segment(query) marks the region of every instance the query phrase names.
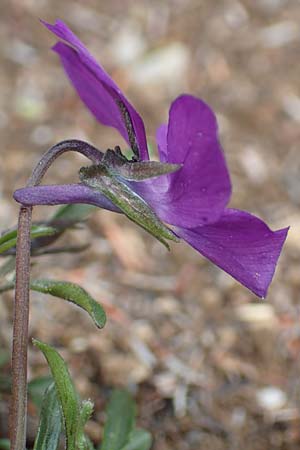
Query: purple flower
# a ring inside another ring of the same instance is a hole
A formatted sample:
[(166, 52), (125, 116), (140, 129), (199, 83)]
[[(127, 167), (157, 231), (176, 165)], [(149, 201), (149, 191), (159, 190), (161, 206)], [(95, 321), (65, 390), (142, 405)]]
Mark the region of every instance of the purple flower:
[[(189, 95), (182, 95), (172, 103), (169, 114), (169, 122), (160, 126), (157, 132), (157, 141), (160, 160), (164, 163), (182, 164), (181, 168), (173, 173), (141, 181), (126, 181), (128, 187), (151, 207), (159, 219), (172, 226), (175, 234), (260, 297), (265, 297), (287, 234), (288, 228), (272, 232), (263, 221), (247, 212), (226, 208), (231, 194), (231, 184), (223, 153), (218, 140), (216, 118), (210, 107), (201, 100)], [(61, 39), (53, 48), (59, 56), (67, 74), (83, 102), (99, 122), (117, 129), (133, 150), (136, 160), (149, 161), (144, 124), (141, 118), (115, 83), (90, 54), (80, 41), (63, 22), (57, 21), (55, 25), (45, 24), (48, 29)], [(16, 190), (14, 197), (17, 201), (26, 205), (78, 203), (87, 203), (118, 212), (119, 208), (106, 196), (89, 186), (80, 183), (75, 185), (41, 186)]]

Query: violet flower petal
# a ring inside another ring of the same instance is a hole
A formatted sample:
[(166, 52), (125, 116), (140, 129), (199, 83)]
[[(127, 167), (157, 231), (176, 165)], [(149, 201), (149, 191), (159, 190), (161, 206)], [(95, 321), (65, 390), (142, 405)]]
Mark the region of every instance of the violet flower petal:
[(26, 206), (45, 205), (76, 204), (79, 203), (94, 205), (114, 212), (122, 212), (113, 203), (98, 191), (82, 184), (70, 184), (68, 185), (46, 185), (30, 187), (19, 189), (14, 192), (14, 199), (18, 202)]
[(166, 147), (166, 131), (165, 126), (161, 126), (158, 131), (158, 145), (160, 154), (164, 162), (182, 163), (183, 167), (174, 173), (151, 180), (132, 185), (134, 190), (140, 194), (153, 208), (161, 219), (167, 223), (180, 227), (189, 228), (214, 222), (220, 217), (231, 195), (231, 184), (223, 152), (218, 141), (217, 130), (217, 124), (215, 116), (209, 107), (201, 100), (188, 95), (182, 95), (171, 104)]
[(262, 220), (246, 212), (233, 209), (227, 209), (217, 223), (191, 229), (176, 229), (176, 233), (204, 256), (210, 260), (260, 297), (264, 298), (271, 282), (282, 247), (287, 235), (288, 228), (283, 229), (273, 232), (268, 227)]
[(58, 42), (52, 49), (59, 54), (61, 61), (68, 76), (81, 99), (96, 118), (102, 124), (116, 128), (129, 144), (129, 138), (123, 117), (117, 104), (117, 101), (121, 101), (125, 105), (131, 119), (135, 134), (136, 141), (139, 149), (140, 159), (145, 160), (149, 159), (144, 125), (140, 116), (124, 95), (116, 84), (105, 71), (102, 67), (92, 56), (83, 44), (76, 36), (61, 20), (57, 20), (54, 25), (41, 21), (45, 26), (58, 37), (68, 43)]
[(167, 142), (168, 128), (167, 124), (163, 124), (158, 127), (156, 134), (156, 138), (159, 156), (161, 162), (167, 162)]

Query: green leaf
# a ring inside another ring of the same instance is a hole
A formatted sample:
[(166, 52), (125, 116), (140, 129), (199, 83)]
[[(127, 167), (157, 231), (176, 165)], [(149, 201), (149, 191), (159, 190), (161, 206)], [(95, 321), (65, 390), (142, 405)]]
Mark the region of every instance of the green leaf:
[(4, 277), (9, 274), (15, 271), (15, 257), (13, 256), (6, 260), (4, 264), (0, 267), (0, 277)]
[(73, 223), (77, 223), (85, 220), (91, 213), (97, 209), (96, 206), (81, 204), (73, 204), (71, 205), (65, 205), (59, 208), (55, 213), (51, 219), (51, 223), (53, 221), (60, 220)]
[(152, 438), (151, 434), (147, 431), (142, 429), (134, 429), (130, 435), (129, 438), (129, 442), (120, 450), (148, 450), (151, 448), (152, 442)]
[(10, 355), (8, 351), (3, 349), (0, 349), (0, 367), (4, 366), (10, 359)]
[[(1, 236), (0, 241), (0, 254), (5, 252), (11, 248), (12, 248), (16, 246), (17, 238), (17, 230), (12, 230), (8, 232)], [(33, 225), (31, 228), (31, 239), (53, 235), (57, 233), (57, 230), (53, 227), (42, 225)]]
[(9, 450), (10, 448), (10, 441), (7, 439), (1, 439), (0, 437), (0, 450)]
[(44, 396), (47, 389), (53, 381), (53, 378), (49, 376), (41, 376), (43, 377), (38, 377), (32, 380), (28, 383), (28, 393), (31, 399), (35, 405), (39, 408), (42, 406)]
[(66, 435), (67, 450), (77, 450), (76, 445), (76, 437), (80, 411), (79, 400), (74, 386), (67, 367), (66, 363), (56, 350), (50, 346), (40, 341), (34, 339), (33, 342), (43, 353), (47, 360), (55, 383), (57, 393), (63, 413), (64, 424)]
[(121, 450), (127, 443), (135, 424), (135, 405), (134, 401), (128, 392), (123, 390), (115, 390), (112, 395), (107, 410), (107, 417), (104, 429), (104, 434), (101, 450)]
[[(30, 286), (31, 290), (54, 296), (72, 302), (86, 311), (91, 317), (98, 328), (103, 328), (106, 322), (106, 313), (100, 304), (96, 301), (82, 288), (76, 284), (68, 282), (43, 279), (32, 280)], [(15, 282), (13, 281), (0, 286), (0, 293), (13, 289), (15, 286)]]
[(59, 401), (56, 390), (55, 383), (51, 383), (47, 389), (43, 400), (38, 431), (35, 441), (34, 446), (34, 450), (57, 450), (61, 433), (62, 423), (61, 410)]
[(59, 281), (44, 279), (40, 279), (38, 280), (33, 280), (30, 286), (32, 290), (55, 296), (64, 299), (73, 303), (85, 310), (91, 317), (98, 328), (103, 328), (105, 324), (106, 320), (106, 315), (104, 310), (101, 305), (97, 302), (82, 288), (76, 284), (68, 282), (63, 281)]
[(1, 374), (0, 375), (0, 391), (5, 392), (10, 392), (11, 388), (11, 377), (9, 375)]

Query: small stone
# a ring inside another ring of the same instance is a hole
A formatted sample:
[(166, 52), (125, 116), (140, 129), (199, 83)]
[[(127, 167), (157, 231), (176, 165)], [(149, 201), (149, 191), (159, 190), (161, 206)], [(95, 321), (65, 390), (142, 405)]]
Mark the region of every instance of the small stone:
[(236, 307), (235, 312), (238, 317), (241, 321), (246, 322), (250, 326), (254, 328), (276, 329), (278, 322), (278, 320), (272, 305), (264, 303), (258, 304), (252, 303), (254, 304), (244, 304)]
[(187, 47), (182, 42), (173, 42), (173, 43), (155, 50), (131, 67), (130, 74), (133, 83), (136, 83), (142, 86), (157, 85), (164, 86), (173, 91), (177, 92), (177, 89), (182, 86), (182, 82), (185, 78), (189, 64), (190, 55)]
[(231, 418), (231, 425), (236, 428), (240, 428), (245, 424), (247, 417), (247, 413), (244, 407), (237, 407), (232, 411)]
[(300, 122), (300, 97), (292, 93), (289, 94), (285, 95), (284, 95), (282, 99), (282, 105), (283, 109), (288, 116), (297, 122)]
[(286, 394), (280, 389), (274, 386), (267, 386), (267, 387), (260, 389), (256, 393), (256, 400), (260, 407), (269, 411), (278, 410), (282, 408), (286, 404), (287, 400)]
[(137, 28), (137, 24), (126, 24), (128, 25), (116, 33), (111, 43), (109, 48), (111, 56), (115, 59), (116, 64), (120, 65), (125, 65), (130, 64), (143, 54), (146, 48), (146, 43), (142, 35)]
[(240, 155), (239, 159), (244, 171), (249, 179), (254, 184), (262, 184), (266, 179), (268, 175), (267, 165), (263, 159), (261, 154), (257, 148), (248, 145)]
[(169, 296), (164, 296), (162, 297), (158, 297), (155, 301), (154, 305), (157, 312), (166, 314), (171, 315), (172, 315), (177, 312), (180, 308), (178, 301), (173, 297)]
[(53, 133), (52, 129), (48, 126), (44, 125), (42, 125), (35, 128), (34, 129), (30, 137), (32, 142), (37, 145), (40, 146), (48, 145), (52, 140), (53, 138)]
[(283, 21), (278, 23), (268, 26), (262, 29), (258, 35), (258, 38), (262, 46), (269, 48), (276, 48), (281, 47), (290, 43), (298, 39), (299, 41), (300, 33), (300, 29), (298, 24), (294, 22), (290, 21)]
[(155, 375), (154, 378), (154, 383), (159, 392), (165, 397), (170, 398), (172, 397), (176, 388), (176, 376), (173, 374), (169, 372), (163, 372), (163, 373)]

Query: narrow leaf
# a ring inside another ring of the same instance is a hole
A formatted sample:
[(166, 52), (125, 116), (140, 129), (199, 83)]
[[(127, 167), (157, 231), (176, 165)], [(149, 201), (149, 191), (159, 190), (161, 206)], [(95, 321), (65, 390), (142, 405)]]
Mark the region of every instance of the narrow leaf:
[(8, 375), (7, 375), (0, 373), (0, 391), (3, 392), (10, 392), (11, 390), (11, 377)]
[(6, 260), (4, 264), (0, 267), (0, 277), (4, 277), (9, 274), (15, 271), (15, 257), (13, 256)]
[(107, 417), (104, 429), (104, 435), (101, 450), (121, 450), (127, 443), (135, 424), (135, 405), (134, 401), (128, 392), (123, 390), (115, 390), (112, 395), (107, 410)]
[(130, 435), (129, 440), (129, 442), (120, 450), (148, 450), (151, 448), (152, 442), (152, 438), (151, 434), (147, 431), (142, 429), (134, 429)]
[(51, 219), (51, 221), (55, 221), (60, 220), (73, 223), (74, 224), (85, 220), (96, 208), (95, 206), (82, 204), (74, 204), (70, 205), (65, 205), (59, 208), (55, 213)]
[(101, 305), (97, 302), (82, 288), (76, 284), (64, 281), (59, 281), (44, 279), (40, 279), (38, 280), (33, 280), (30, 286), (32, 290), (40, 292), (61, 298), (71, 302), (75, 304), (85, 310), (91, 317), (98, 328), (103, 328), (105, 324), (106, 320), (106, 315), (104, 310)]
[(7, 439), (1, 439), (0, 437), (0, 450), (9, 450), (10, 448), (10, 441)]
[(34, 339), (33, 342), (43, 353), (47, 360), (54, 380), (57, 393), (62, 410), (66, 435), (67, 450), (76, 450), (76, 436), (80, 410), (78, 397), (67, 367), (66, 363), (56, 350), (50, 346), (40, 341)]
[[(17, 238), (17, 230), (12, 230), (1, 236), (0, 241), (0, 254), (3, 253), (11, 248), (16, 246)], [(33, 239), (41, 237), (49, 236), (53, 235), (57, 233), (57, 230), (53, 227), (41, 225), (33, 225), (31, 229), (31, 238)]]
[(61, 410), (59, 401), (56, 390), (55, 383), (51, 383), (47, 389), (43, 400), (38, 431), (35, 441), (34, 446), (34, 450), (57, 450), (59, 444), (59, 440), (61, 432), (62, 423)]
[(0, 368), (2, 367), (10, 360), (10, 356), (9, 352), (3, 349), (0, 349)]
[(36, 407), (41, 408), (46, 391), (53, 381), (53, 378), (49, 376), (43, 376), (35, 378), (28, 383), (28, 393), (31, 399), (35, 405)]

